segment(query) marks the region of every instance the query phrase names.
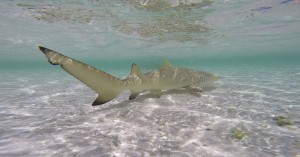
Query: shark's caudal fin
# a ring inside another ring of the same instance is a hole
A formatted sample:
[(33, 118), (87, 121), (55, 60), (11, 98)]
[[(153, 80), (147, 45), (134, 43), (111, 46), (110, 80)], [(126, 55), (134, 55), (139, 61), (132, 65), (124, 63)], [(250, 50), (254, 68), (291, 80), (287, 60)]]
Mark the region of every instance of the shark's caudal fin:
[(102, 71), (98, 70), (95, 68), (68, 57), (52, 50), (40, 46), (39, 49), (45, 54), (48, 59), (49, 62), (54, 65), (61, 65), (62, 68), (76, 78), (85, 84), (98, 93), (98, 98), (94, 101), (92, 105), (94, 106), (103, 104), (113, 99), (117, 96), (119, 95), (119, 93), (123, 91), (122, 86), (121, 86), (123, 82), (119, 79), (109, 74)]

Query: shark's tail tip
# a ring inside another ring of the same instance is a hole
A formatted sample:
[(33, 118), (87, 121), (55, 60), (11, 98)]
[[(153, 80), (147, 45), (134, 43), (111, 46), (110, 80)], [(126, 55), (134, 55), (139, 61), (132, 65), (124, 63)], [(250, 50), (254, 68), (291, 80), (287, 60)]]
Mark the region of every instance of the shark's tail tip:
[(45, 47), (39, 46), (38, 47), (41, 51), (45, 51), (47, 49)]

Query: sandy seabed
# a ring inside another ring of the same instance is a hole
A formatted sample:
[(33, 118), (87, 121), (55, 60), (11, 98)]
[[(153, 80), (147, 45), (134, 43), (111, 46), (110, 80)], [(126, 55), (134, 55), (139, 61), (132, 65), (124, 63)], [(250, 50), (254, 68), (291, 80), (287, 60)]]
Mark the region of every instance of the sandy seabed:
[[(221, 75), (221, 79), (217, 84), (215, 90), (203, 92), (201, 96), (187, 91), (177, 91), (167, 92), (159, 99), (148, 93), (144, 93), (133, 101), (127, 100), (129, 93), (125, 92), (112, 101), (101, 106), (94, 107), (90, 105), (97, 96), (94, 92), (67, 74), (63, 73), (53, 73), (49, 76), (44, 73), (6, 73), (6, 78), (1, 79), (0, 132), (0, 156), (134, 156), (252, 156), (299, 156), (300, 138), (299, 128), (300, 116), (300, 96), (299, 73), (294, 69), (265, 69), (261, 70), (253, 69), (230, 69), (214, 70)], [(276, 120), (279, 116), (291, 123), (287, 125), (280, 125)]]

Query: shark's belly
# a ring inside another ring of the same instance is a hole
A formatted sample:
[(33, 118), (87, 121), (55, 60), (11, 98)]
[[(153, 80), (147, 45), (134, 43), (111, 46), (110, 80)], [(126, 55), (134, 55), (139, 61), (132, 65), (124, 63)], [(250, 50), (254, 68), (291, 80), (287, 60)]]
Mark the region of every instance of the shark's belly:
[(147, 86), (147, 90), (168, 90), (177, 89), (188, 86), (192, 84), (193, 83), (189, 81), (185, 81), (179, 82), (175, 80), (161, 80), (161, 81), (154, 83), (150, 84)]
[(141, 92), (147, 90), (168, 90), (177, 89), (191, 85), (190, 83), (186, 82), (181, 82), (181, 83), (169, 80), (170, 81), (165, 81), (149, 82), (145, 82), (138, 84), (136, 84), (130, 87), (129, 89), (133, 91), (139, 91)]

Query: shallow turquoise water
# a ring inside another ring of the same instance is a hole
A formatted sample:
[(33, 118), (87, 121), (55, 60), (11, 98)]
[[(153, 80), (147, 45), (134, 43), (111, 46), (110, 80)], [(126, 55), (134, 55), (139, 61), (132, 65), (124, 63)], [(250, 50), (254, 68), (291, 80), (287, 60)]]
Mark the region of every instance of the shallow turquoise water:
[(245, 65), (250, 66), (260, 64), (264, 66), (273, 65), (283, 66), (288, 65), (294, 65), (299, 63), (299, 6), (291, 1), (284, 2), (279, 1), (246, 1), (242, 3), (237, 1), (217, 1), (207, 6), (189, 9), (174, 10), (174, 8), (155, 11), (139, 7), (139, 0), (125, 2), (111, 1), (3, 1), (1, 7), (1, 69), (17, 68), (22, 70), (40, 67), (48, 68), (37, 48), (40, 45), (51, 48), (92, 64), (102, 67), (116, 68), (136, 62), (155, 65), (166, 57), (179, 65), (224, 66), (230, 65), (235, 66)]
[[(300, 93), (300, 2), (291, 0), (238, 1), (234, 0), (206, 2), (194, 1), (194, 5), (182, 4), (178, 5), (175, 1), (157, 4), (153, 1), (125, 0), (64, 0), (39, 1), (3, 0), (0, 6), (0, 67), (1, 75), (0, 80), (1, 98), (0, 109), (0, 156), (152, 156), (300, 156), (300, 148)], [(127, 101), (128, 93), (122, 93), (119, 97), (107, 104), (95, 108), (90, 105), (96, 97), (95, 93), (59, 68), (49, 64), (44, 56), (38, 49), (39, 45), (52, 49), (87, 63), (121, 78), (125, 78), (129, 74), (131, 63), (138, 63), (144, 72), (158, 68), (165, 57), (175, 66), (184, 67), (212, 72), (221, 76), (215, 90), (203, 92), (201, 96), (182, 91), (165, 93), (161, 98), (157, 99), (146, 93), (132, 101)], [(292, 121), (293, 125), (286, 127), (279, 127), (273, 119), (282, 115)], [(240, 140), (234, 139), (233, 134), (237, 129), (247, 133), (247, 138)]]

